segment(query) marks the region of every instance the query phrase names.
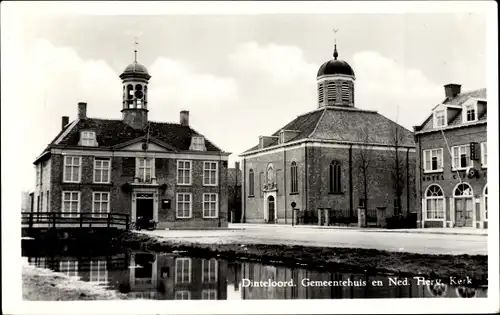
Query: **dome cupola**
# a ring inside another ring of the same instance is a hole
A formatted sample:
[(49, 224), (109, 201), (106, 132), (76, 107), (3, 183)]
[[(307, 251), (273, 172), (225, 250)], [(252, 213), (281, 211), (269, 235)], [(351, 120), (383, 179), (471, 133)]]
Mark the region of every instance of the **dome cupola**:
[(353, 69), (346, 61), (338, 59), (338, 53), (336, 43), (334, 47), (333, 59), (327, 61), (321, 65), (317, 73), (318, 95), (318, 107), (329, 106), (341, 106), (354, 107), (354, 88), (355, 74)]

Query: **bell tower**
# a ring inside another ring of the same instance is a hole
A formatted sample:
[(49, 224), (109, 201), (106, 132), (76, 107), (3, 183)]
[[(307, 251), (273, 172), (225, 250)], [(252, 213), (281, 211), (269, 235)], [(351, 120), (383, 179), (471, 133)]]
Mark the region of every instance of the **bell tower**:
[(148, 84), (151, 77), (148, 72), (146, 67), (137, 61), (137, 48), (138, 42), (135, 40), (134, 57), (134, 62), (126, 67), (122, 74), (119, 76), (122, 81), (123, 93), (122, 103), (123, 107), (121, 111), (122, 113), (122, 120), (134, 129), (142, 129), (147, 125), (148, 119)]

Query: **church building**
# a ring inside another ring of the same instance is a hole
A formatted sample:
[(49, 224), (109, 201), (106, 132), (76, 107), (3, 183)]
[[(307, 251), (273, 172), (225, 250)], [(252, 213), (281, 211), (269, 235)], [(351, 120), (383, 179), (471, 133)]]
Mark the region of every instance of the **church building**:
[(133, 223), (140, 216), (157, 222), (159, 228), (227, 227), (227, 166), (229, 153), (225, 152), (192, 128), (189, 123), (189, 111), (181, 111), (179, 123), (154, 122), (148, 119), (148, 84), (151, 77), (146, 67), (137, 62), (137, 51), (135, 61), (126, 67), (120, 77), (123, 88), (122, 105), (116, 108), (122, 112), (122, 119), (117, 120), (92, 118), (87, 115), (87, 104), (83, 102), (78, 103), (77, 118), (70, 122), (68, 116), (63, 116), (61, 131), (34, 162), (36, 169), (36, 181), (33, 212), (61, 212), (64, 217), (78, 217), (84, 212), (97, 217), (106, 217), (107, 212), (129, 214)]
[(405, 215), (409, 212), (415, 212), (416, 195), (415, 186), (415, 145), (412, 132), (406, 129), (375, 111), (362, 109), (355, 106), (355, 72), (347, 62), (339, 59), (337, 48), (335, 44), (333, 58), (320, 66), (317, 75), (317, 108), (300, 115), (271, 135), (260, 135), (257, 145), (240, 154), (242, 158), (242, 222), (292, 224), (292, 202), (299, 213), (313, 213), (322, 208), (327, 208), (355, 217), (359, 206), (374, 211), (379, 207), (386, 207), (386, 215)]

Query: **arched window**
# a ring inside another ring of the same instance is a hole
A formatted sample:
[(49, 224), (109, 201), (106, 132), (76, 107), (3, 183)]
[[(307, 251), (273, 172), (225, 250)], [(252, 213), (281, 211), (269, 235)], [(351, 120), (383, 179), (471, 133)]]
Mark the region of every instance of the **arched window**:
[(485, 185), (483, 193), (483, 197), (484, 211), (484, 220), (487, 221), (488, 219), (488, 189), (487, 185)]
[(332, 161), (330, 164), (329, 189), (331, 193), (338, 193), (342, 192), (341, 185), (341, 167), (340, 162), (336, 161)]
[(454, 191), (455, 220), (455, 224), (458, 226), (467, 226), (472, 227), (473, 211), (473, 189), (466, 183), (462, 183), (457, 185)]
[(249, 196), (254, 196), (254, 173), (253, 169), (250, 169), (249, 172)]
[(297, 164), (294, 160), (291, 164), (291, 193), (298, 193), (298, 179), (297, 168)]
[(444, 195), (442, 190), (440, 186), (436, 185), (432, 185), (427, 188), (427, 190), (425, 195), (426, 205), (425, 218), (429, 220), (439, 220), (444, 219)]

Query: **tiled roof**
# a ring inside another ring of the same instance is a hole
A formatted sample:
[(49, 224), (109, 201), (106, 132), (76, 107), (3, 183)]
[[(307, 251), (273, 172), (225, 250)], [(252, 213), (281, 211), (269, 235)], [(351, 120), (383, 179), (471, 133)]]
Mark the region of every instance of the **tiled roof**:
[[(377, 112), (350, 108), (334, 107), (324, 107), (324, 108), (299, 116), (279, 130), (296, 130), (301, 132), (297, 136), (289, 141), (294, 141), (304, 139), (309, 139), (326, 140), (344, 142), (363, 142), (367, 141), (372, 144), (387, 145), (393, 145), (394, 141), (394, 129), (400, 132), (401, 146), (414, 146), (414, 144), (412, 132), (406, 129)], [(257, 145), (244, 152), (245, 153), (259, 149)], [(280, 133), (278, 131), (272, 135), (276, 136)], [(277, 142), (268, 147), (278, 144)]]
[[(77, 146), (79, 141), (79, 135), (81, 130), (91, 130), (96, 131), (97, 141), (100, 147), (110, 147), (144, 136), (148, 136), (148, 128), (146, 127), (140, 131), (132, 128), (120, 120), (112, 120), (88, 118), (83, 120), (79, 120), (75, 126), (59, 143), (60, 145)], [(185, 150), (189, 150), (192, 135), (201, 135), (188, 126), (172, 123), (168, 123), (150, 122), (149, 126), (149, 136), (162, 141), (181, 151)], [(205, 139), (205, 143), (207, 151), (223, 152), (207, 139)], [(59, 135), (50, 143), (54, 145)]]
[[(453, 98), (447, 98), (441, 103), (447, 105), (461, 106), (468, 100), (471, 98), (476, 98), (487, 99), (487, 88), (482, 88), (484, 89), (480, 89), (462, 93), (459, 94)], [(462, 113), (460, 108), (453, 116), (448, 116), (448, 126), (458, 126), (463, 124), (462, 119)], [(430, 131), (435, 129), (433, 126), (433, 119), (431, 119), (433, 114), (431, 113), (421, 126), (420, 131)], [(478, 120), (481, 121), (486, 121), (487, 113), (483, 112), (479, 113)]]

